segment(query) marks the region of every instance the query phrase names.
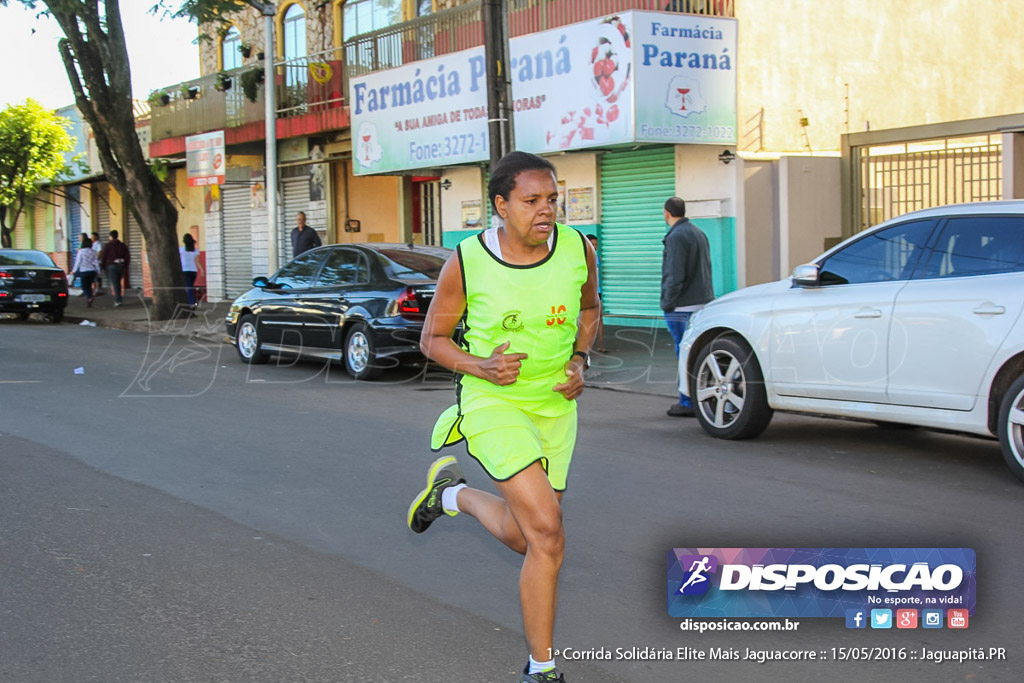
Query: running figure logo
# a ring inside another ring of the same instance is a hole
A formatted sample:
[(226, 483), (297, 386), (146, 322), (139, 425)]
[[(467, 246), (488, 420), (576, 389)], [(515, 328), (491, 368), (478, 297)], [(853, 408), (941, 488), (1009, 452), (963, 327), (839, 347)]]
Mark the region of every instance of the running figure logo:
[(707, 574), (717, 572), (718, 559), (713, 555), (693, 555), (680, 558), (680, 566), (687, 568), (684, 580), (678, 591), (682, 595), (701, 595), (707, 592), (711, 584)]

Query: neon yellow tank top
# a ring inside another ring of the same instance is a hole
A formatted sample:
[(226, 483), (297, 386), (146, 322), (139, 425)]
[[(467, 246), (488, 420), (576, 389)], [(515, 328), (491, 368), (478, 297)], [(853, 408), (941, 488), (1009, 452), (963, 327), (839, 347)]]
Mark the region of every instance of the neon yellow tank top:
[(460, 377), (460, 404), (465, 408), (502, 401), (509, 402), (536, 415), (552, 417), (566, 414), (575, 408), (575, 401), (568, 401), (552, 387), (565, 381), (564, 367), (571, 357), (576, 336), (582, 288), (588, 277), (587, 255), (584, 236), (571, 227), (556, 223), (556, 231), (549, 254), (538, 263), (526, 267), (503, 262), (485, 247), (482, 233), (463, 240), (457, 248), (463, 273), (463, 283), (467, 301), (464, 344), (472, 355), (488, 357), (496, 347), (509, 341), (508, 353), (526, 353), (517, 382), (501, 387), (469, 375)]

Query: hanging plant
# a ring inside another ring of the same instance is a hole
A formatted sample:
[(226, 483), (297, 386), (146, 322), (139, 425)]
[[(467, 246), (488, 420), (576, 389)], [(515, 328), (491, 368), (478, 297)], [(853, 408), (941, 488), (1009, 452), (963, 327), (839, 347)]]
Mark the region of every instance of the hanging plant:
[(216, 77), (214, 87), (217, 91), (224, 92), (230, 89), (232, 84), (232, 79), (224, 72), (219, 72)]
[(258, 98), (258, 85), (264, 82), (265, 76), (263, 69), (254, 68), (244, 72), (241, 76), (241, 87), (246, 98), (251, 102), (256, 102)]
[(147, 99), (151, 106), (166, 106), (170, 101), (170, 95), (163, 89), (152, 91)]
[(200, 91), (199, 86), (191, 86), (186, 84), (182, 84), (180, 92), (182, 98), (191, 100), (195, 99), (198, 95)]
[(244, 59), (245, 58), (249, 58), (251, 54), (252, 50), (251, 44), (245, 42), (241, 42), (238, 48)]

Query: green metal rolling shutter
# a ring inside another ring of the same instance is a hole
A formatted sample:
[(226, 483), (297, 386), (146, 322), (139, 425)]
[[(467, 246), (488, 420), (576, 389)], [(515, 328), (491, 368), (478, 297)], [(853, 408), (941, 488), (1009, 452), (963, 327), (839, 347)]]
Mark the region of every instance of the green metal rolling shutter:
[(660, 299), (662, 240), (667, 230), (663, 213), (664, 202), (675, 194), (675, 153), (673, 147), (668, 146), (641, 150), (605, 153), (601, 159), (601, 267), (603, 303), (606, 316), (647, 317), (661, 318)]

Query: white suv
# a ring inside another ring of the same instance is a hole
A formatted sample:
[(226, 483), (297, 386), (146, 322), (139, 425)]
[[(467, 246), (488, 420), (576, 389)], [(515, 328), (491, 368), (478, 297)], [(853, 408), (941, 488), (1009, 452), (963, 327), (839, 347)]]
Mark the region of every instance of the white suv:
[(810, 263), (796, 268), (791, 278), (735, 291), (712, 302), (692, 318), (680, 348), (680, 390), (692, 398), (699, 422), (708, 433), (718, 438), (740, 439), (758, 436), (768, 425), (775, 409), (913, 425), (998, 437), (1009, 468), (1024, 481), (1024, 239), (1024, 200), (938, 207), (905, 215), (853, 236)]

